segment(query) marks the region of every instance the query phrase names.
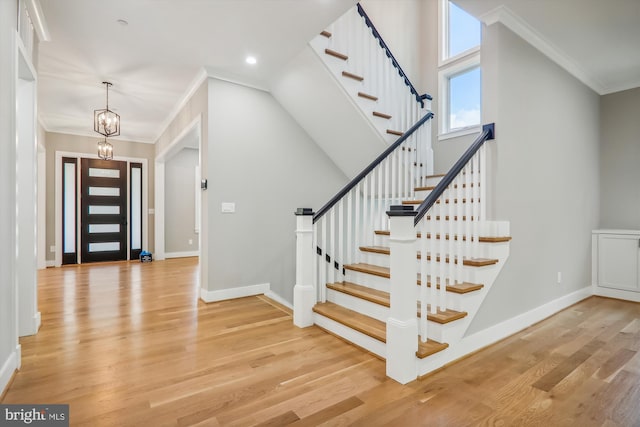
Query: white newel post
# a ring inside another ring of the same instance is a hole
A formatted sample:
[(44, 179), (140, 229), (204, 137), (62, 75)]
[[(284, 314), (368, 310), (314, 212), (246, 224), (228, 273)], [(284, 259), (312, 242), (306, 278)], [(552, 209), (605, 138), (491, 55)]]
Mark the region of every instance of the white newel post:
[(294, 312), (293, 319), (294, 325), (302, 328), (313, 325), (313, 314), (312, 310), (316, 300), (316, 294), (313, 284), (313, 258), (314, 254), (313, 241), (313, 211), (309, 208), (298, 208), (295, 213), (296, 217), (296, 282), (294, 288)]
[(417, 295), (416, 231), (414, 225), (414, 218), (417, 212), (413, 210), (413, 206), (391, 206), (387, 213), (390, 219), (390, 316), (387, 321), (386, 372), (387, 376), (403, 384), (417, 379), (417, 371), (416, 352), (418, 348)]

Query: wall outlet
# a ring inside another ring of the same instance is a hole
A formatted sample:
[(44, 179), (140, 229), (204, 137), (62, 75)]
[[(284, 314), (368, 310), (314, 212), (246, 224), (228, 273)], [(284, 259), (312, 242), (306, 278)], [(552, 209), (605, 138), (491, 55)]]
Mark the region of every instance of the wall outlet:
[(51, 245), (50, 248), (50, 252), (55, 253), (56, 251), (56, 247), (55, 245)]
[(222, 202), (221, 205), (221, 212), (224, 213), (235, 213), (235, 208), (236, 210), (235, 203), (231, 202)]
[(561, 284), (562, 280), (562, 274), (561, 272), (557, 272), (557, 283), (560, 284)]
[(188, 242), (189, 245), (193, 245), (193, 239), (189, 239)]

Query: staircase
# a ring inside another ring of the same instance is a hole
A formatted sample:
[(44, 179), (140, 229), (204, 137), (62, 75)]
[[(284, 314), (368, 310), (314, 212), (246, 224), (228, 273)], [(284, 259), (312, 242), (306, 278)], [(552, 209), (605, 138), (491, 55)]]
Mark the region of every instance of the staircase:
[[(359, 246), (360, 255), (359, 262), (344, 265), (343, 280), (326, 284), (326, 302), (318, 302), (313, 308), (315, 324), (381, 357), (386, 359), (386, 322), (389, 317), (390, 299), (390, 252), (389, 239), (391, 232), (387, 229), (374, 230), (375, 245)], [(483, 257), (462, 259), (463, 274), (469, 281), (447, 284), (446, 289), (447, 307), (434, 310), (427, 304), (427, 327), (430, 337), (424, 342), (415, 336), (419, 346), (415, 356), (422, 359), (449, 348), (450, 343), (461, 339), (508, 256), (508, 247), (511, 239), (508, 235), (508, 224), (488, 223), (483, 227), (501, 231), (495, 235), (485, 234), (479, 236), (478, 241)], [(430, 185), (415, 189), (417, 198), (407, 199), (402, 202), (410, 205), (423, 201), (443, 176), (430, 176), (426, 178)], [(427, 233), (426, 240), (460, 241), (464, 244), (472, 244), (472, 236), (452, 234), (445, 230), (445, 234)], [(426, 253), (426, 260), (435, 269), (445, 269), (452, 263), (458, 263), (446, 255)], [(419, 263), (423, 256), (416, 243), (415, 262)], [(416, 301), (416, 317), (422, 318), (419, 297)], [(416, 290), (422, 283), (418, 275), (415, 280)], [(421, 233), (416, 232), (417, 241), (422, 238)], [(440, 281), (436, 280), (436, 287), (440, 290)], [(432, 284), (427, 282), (426, 287), (430, 289)], [(435, 221), (441, 221), (436, 213)]]
[[(463, 356), (465, 334), (508, 257), (510, 241), (508, 222), (488, 220), (486, 209), (491, 177), (487, 165), (487, 141), (494, 139), (494, 125), (485, 125), (479, 136), (446, 175), (433, 175), (430, 120), (434, 116), (427, 108), (431, 97), (419, 96), (360, 5), (310, 42), (318, 57), (322, 57), (336, 81), (390, 145), (316, 213), (309, 208), (297, 209), (296, 284), (294, 288), (294, 324), (300, 327), (316, 325), (386, 360), (387, 375), (403, 384)], [(360, 29), (353, 31), (354, 15), (365, 23), (367, 38)], [(380, 52), (364, 47), (364, 59), (358, 59), (356, 47), (371, 44)], [(336, 33), (351, 34), (351, 40), (334, 38)], [(393, 72), (373, 72), (390, 64)]]

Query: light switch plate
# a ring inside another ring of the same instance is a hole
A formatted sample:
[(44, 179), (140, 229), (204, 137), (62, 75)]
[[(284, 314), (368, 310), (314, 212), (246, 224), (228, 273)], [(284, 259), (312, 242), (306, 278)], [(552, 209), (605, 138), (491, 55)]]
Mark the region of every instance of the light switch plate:
[(231, 202), (222, 202), (221, 205), (221, 212), (224, 213), (235, 213), (236, 207), (235, 208), (235, 203)]

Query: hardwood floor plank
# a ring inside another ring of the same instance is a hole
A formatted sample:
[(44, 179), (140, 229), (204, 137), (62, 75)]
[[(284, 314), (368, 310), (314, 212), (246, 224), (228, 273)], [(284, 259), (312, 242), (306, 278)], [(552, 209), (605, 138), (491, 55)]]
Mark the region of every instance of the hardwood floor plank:
[(413, 425), (446, 426), (457, 425), (634, 426), (640, 417), (640, 304), (593, 297), (436, 373), (403, 386), (385, 377), (385, 362), (315, 327), (301, 329), (293, 326), (290, 312), (263, 296), (204, 304), (199, 298), (196, 258), (136, 263), (113, 263), (53, 268), (39, 272), (38, 300), (43, 326), (37, 335), (21, 338), (22, 364), (1, 403), (69, 403), (72, 426), (142, 426), (319, 425), (332, 426)]

